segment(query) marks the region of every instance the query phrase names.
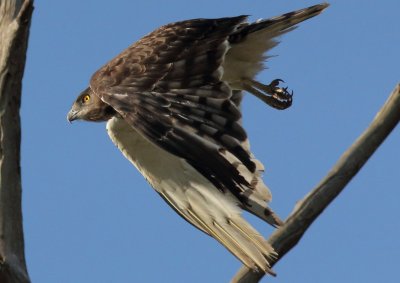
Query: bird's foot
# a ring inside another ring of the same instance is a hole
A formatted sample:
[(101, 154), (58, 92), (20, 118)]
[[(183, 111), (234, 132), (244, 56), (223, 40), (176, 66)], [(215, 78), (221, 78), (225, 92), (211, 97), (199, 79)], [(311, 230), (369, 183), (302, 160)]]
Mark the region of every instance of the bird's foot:
[(275, 99), (276, 103), (277, 103), (276, 108), (281, 109), (285, 109), (291, 106), (292, 105), (293, 95), (293, 89), (290, 93), (288, 90), (288, 87), (279, 87), (279, 82), (285, 82), (281, 79), (274, 79), (267, 87), (271, 89), (271, 93), (268, 93)]
[(279, 87), (279, 84), (284, 81), (280, 79), (274, 79), (269, 85), (265, 85), (261, 83), (254, 80), (247, 80), (243, 83), (244, 89), (259, 98), (272, 107), (281, 110), (288, 108), (292, 105), (293, 95), (293, 91), (289, 92), (287, 87)]

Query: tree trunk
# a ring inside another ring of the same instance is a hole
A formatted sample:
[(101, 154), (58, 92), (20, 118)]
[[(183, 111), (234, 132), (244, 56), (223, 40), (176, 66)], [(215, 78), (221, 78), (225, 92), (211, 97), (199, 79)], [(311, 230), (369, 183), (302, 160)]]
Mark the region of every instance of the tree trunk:
[(33, 8), (33, 0), (0, 0), (0, 279), (0, 283), (30, 282), (25, 261), (21, 206), (21, 180), (20, 157), (20, 147), (21, 135), (19, 109), (20, 109), (22, 79), (24, 70), (29, 30)]

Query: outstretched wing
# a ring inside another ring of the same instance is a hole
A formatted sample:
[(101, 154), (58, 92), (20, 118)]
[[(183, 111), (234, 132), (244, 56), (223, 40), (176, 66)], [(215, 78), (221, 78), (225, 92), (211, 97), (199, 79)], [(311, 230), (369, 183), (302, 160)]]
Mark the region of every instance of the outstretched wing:
[(244, 204), (248, 201), (249, 189), (254, 188), (253, 177), (259, 166), (244, 145), (247, 139), (245, 131), (240, 124), (241, 112), (232, 100), (232, 92), (229, 86), (221, 80), (224, 71), (222, 65), (225, 55), (229, 48), (228, 36), (246, 19), (246, 16), (213, 20), (201, 19), (169, 24), (148, 35), (130, 47), (94, 74), (91, 81), (91, 87), (102, 100), (111, 106), (133, 127), (152, 142), (173, 154), (183, 158), (217, 187), (221, 191), (230, 191)]
[[(243, 208), (274, 225), (280, 225), (280, 219), (273, 214), (266, 204), (271, 198), (270, 193), (260, 177), (264, 166), (251, 154), (245, 130), (241, 126), (240, 103), (243, 89), (250, 90), (253, 94), (266, 87), (251, 79), (263, 68), (264, 52), (277, 44), (274, 38), (292, 29), (294, 24), (316, 15), (327, 6), (322, 4), (274, 18), (250, 24), (244, 22), (245, 16), (212, 20), (200, 19), (169, 24), (148, 35), (127, 49), (93, 75), (90, 86), (94, 93), (119, 113), (107, 125), (111, 137), (127, 158), (133, 162), (154, 187), (180, 215), (201, 230), (216, 238), (249, 267), (255, 269), (259, 268), (272, 274), (267, 260), (274, 255), (273, 249), (264, 238), (242, 218), (236, 202), (228, 192), (236, 197)], [(245, 89), (243, 82), (248, 84)], [(210, 186), (210, 181), (216, 188)], [(123, 117), (127, 124), (119, 116)]]

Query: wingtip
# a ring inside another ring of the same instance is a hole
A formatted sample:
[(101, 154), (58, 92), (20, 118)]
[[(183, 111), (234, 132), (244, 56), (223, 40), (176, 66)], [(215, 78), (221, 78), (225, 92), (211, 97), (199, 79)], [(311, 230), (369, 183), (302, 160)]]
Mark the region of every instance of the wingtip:
[(314, 6), (316, 7), (319, 7), (319, 10), (322, 12), (323, 11), (330, 6), (330, 3), (326, 2), (321, 3)]
[(318, 15), (324, 11), (324, 10), (330, 6), (331, 5), (327, 2), (324, 2), (322, 3), (310, 6), (306, 8), (299, 10), (300, 11), (308, 11), (309, 13), (314, 15), (314, 16)]

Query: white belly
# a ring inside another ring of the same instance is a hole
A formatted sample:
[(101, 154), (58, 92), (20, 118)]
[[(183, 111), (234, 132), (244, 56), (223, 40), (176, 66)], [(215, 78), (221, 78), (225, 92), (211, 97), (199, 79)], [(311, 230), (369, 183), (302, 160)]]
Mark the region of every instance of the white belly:
[(156, 146), (150, 142), (137, 132), (121, 118), (112, 118), (107, 124), (107, 131), (112, 140), (125, 156), (141, 173), (156, 191), (165, 196), (175, 208), (181, 211), (186, 209), (190, 206), (200, 206), (201, 214), (205, 213), (209, 215), (227, 217), (232, 213), (236, 214), (240, 213), (236, 198), (230, 194), (222, 193), (216, 188), (202, 175), (183, 159), (175, 156)]

